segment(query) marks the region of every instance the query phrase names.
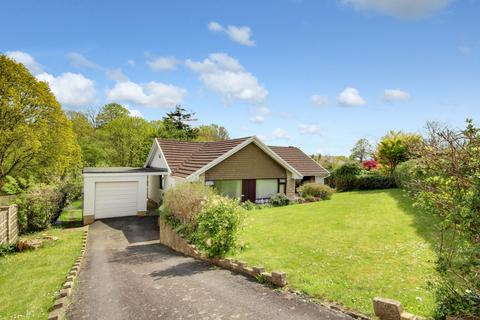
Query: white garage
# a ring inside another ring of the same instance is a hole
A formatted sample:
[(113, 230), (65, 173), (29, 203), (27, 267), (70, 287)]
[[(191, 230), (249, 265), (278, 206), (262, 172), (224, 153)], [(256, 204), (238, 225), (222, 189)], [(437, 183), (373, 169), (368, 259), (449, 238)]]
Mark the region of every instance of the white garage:
[(147, 210), (147, 202), (148, 176), (158, 176), (166, 174), (166, 170), (161, 169), (147, 168), (113, 167), (103, 168), (95, 167), (97, 168), (84, 168), (83, 172), (84, 182), (84, 223), (88, 224), (97, 219), (141, 215), (145, 214)]

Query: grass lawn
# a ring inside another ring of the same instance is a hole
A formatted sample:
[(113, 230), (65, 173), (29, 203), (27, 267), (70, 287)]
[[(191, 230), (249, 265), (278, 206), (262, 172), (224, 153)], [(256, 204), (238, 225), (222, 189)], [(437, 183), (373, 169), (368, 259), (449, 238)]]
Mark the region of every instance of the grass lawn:
[(42, 233), (57, 236), (59, 240), (46, 243), (44, 247), (35, 250), (18, 253), (4, 257), (0, 257), (0, 319), (46, 319), (55, 299), (56, 293), (61, 287), (71, 267), (81, 251), (83, 228), (75, 228), (69, 229), (53, 228), (49, 230), (27, 236), (30, 237), (41, 237)]
[(83, 201), (84, 200), (81, 199), (74, 201), (68, 206), (63, 210), (58, 219), (62, 224), (67, 225), (76, 225), (80, 226), (83, 224), (83, 220), (82, 209)]
[(263, 265), (268, 271), (281, 270), (286, 272), (290, 286), (314, 297), (339, 303), (347, 307), (370, 315), (373, 314), (372, 298), (376, 296), (395, 299), (402, 302), (407, 311), (428, 317), (433, 313), (434, 303), (432, 294), (427, 290), (426, 281), (435, 277), (434, 263), (435, 257), (432, 245), (434, 238), (434, 222), (431, 217), (418, 213), (411, 207), (411, 203), (401, 190), (397, 189), (386, 190), (336, 193), (331, 200), (313, 203), (250, 211), (245, 228), (240, 235), (240, 240), (247, 244), (247, 248), (235, 254), (234, 258), (246, 261), (251, 265)]

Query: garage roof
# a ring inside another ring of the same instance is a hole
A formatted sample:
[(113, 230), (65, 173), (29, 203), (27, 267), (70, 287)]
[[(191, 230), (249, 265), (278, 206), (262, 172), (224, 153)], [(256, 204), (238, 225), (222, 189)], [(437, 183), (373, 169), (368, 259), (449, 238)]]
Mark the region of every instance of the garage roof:
[(146, 167), (147, 168), (141, 167), (86, 167), (84, 168), (83, 169), (83, 173), (85, 174), (92, 173), (90, 174), (109, 173), (133, 173), (131, 174), (138, 173), (156, 173), (167, 172), (167, 169), (163, 169)]

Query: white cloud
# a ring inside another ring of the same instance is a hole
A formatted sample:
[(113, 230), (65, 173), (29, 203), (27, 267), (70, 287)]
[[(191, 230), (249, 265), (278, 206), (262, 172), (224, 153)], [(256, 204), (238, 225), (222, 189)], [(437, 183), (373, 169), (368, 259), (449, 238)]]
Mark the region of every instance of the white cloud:
[(252, 31), (250, 27), (246, 26), (240, 26), (228, 25), (226, 28), (217, 22), (212, 21), (208, 25), (208, 30), (215, 32), (222, 32), (226, 34), (230, 39), (240, 44), (247, 46), (255, 46), (255, 42), (251, 39), (252, 35)]
[(274, 130), (272, 134), (274, 138), (279, 139), (290, 139), (290, 134), (289, 136), (288, 132), (281, 128), (278, 128)]
[(315, 135), (320, 133), (320, 129), (319, 125), (315, 124), (300, 124), (299, 126), (299, 130), (301, 134), (306, 135)]
[(85, 68), (102, 70), (103, 68), (99, 65), (88, 59), (79, 53), (73, 52), (67, 54), (67, 57), (70, 62), (74, 67), (81, 68)]
[(73, 106), (83, 106), (91, 104), (95, 101), (96, 95), (95, 82), (85, 77), (82, 74), (66, 72), (57, 77), (47, 73), (42, 73), (36, 76), (38, 80), (47, 82), (57, 99), (62, 105)]
[(151, 69), (155, 71), (173, 70), (175, 69), (178, 62), (174, 57), (157, 57), (147, 61), (147, 63), (150, 68)]
[(17, 62), (24, 64), (26, 68), (28, 68), (33, 74), (37, 74), (42, 72), (42, 66), (29, 54), (25, 52), (19, 51), (9, 51), (5, 54), (9, 57), (13, 59)]
[(430, 15), (447, 6), (452, 0), (340, 0), (345, 4), (350, 5), (359, 10), (368, 10), (401, 18), (418, 18)]
[(346, 106), (353, 106), (364, 105), (366, 102), (360, 95), (358, 90), (355, 88), (345, 88), (340, 94), (337, 99), (337, 100), (341, 105)]
[(256, 137), (262, 141), (266, 141), (269, 140), (267, 136), (263, 134), (257, 134)]
[(105, 72), (108, 77), (113, 80), (119, 82), (124, 82), (129, 80), (128, 78), (123, 72), (120, 68), (116, 69), (106, 69)]
[(197, 62), (190, 59), (186, 60), (186, 66), (199, 74), (201, 79), (206, 87), (220, 95), (228, 101), (238, 100), (254, 104), (262, 103), (265, 99), (268, 93), (263, 86), (259, 84), (257, 78), (249, 72), (245, 70), (243, 66), (235, 59), (224, 53), (214, 53), (202, 61)]
[(462, 45), (463, 46), (458, 46), (458, 48), (457, 48), (460, 53), (464, 55), (468, 55), (472, 53), (472, 48), (468, 46)]
[(399, 89), (386, 89), (385, 91), (384, 89), (383, 100), (384, 100), (388, 102), (405, 101), (410, 99), (410, 94), (406, 92)]
[(131, 66), (135, 66), (136, 62), (134, 61), (136, 60), (130, 59), (126, 62)]
[(170, 107), (181, 103), (187, 92), (185, 89), (171, 85), (158, 82), (151, 82), (143, 84), (139, 84), (129, 81), (117, 83), (113, 88), (107, 90), (107, 99), (111, 101), (123, 101), (145, 106), (154, 107)]
[(264, 116), (260, 115), (256, 115), (250, 119), (251, 122), (259, 124), (263, 123), (265, 120)]
[(124, 105), (124, 107), (128, 110), (131, 117), (133, 117), (144, 118), (141, 112), (137, 109), (131, 109), (128, 105)]
[(328, 100), (326, 96), (318, 95), (316, 94), (311, 96), (311, 102), (315, 105), (320, 106), (324, 106), (328, 104)]

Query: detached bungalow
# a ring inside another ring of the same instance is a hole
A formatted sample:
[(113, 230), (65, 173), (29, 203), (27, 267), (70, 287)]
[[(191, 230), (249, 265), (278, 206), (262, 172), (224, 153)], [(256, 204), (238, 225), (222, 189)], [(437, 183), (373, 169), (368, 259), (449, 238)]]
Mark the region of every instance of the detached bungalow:
[(84, 219), (87, 224), (96, 219), (141, 214), (146, 213), (147, 199), (160, 204), (164, 191), (178, 183), (199, 182), (215, 187), (220, 193), (239, 198), (243, 201), (249, 200), (253, 202), (265, 200), (278, 193), (283, 193), (291, 199), (295, 196), (296, 187), (305, 182), (323, 183), (329, 172), (296, 147), (267, 146), (256, 137), (248, 137), (216, 142), (191, 142), (160, 139), (155, 139), (147, 159), (143, 168), (84, 168)]

